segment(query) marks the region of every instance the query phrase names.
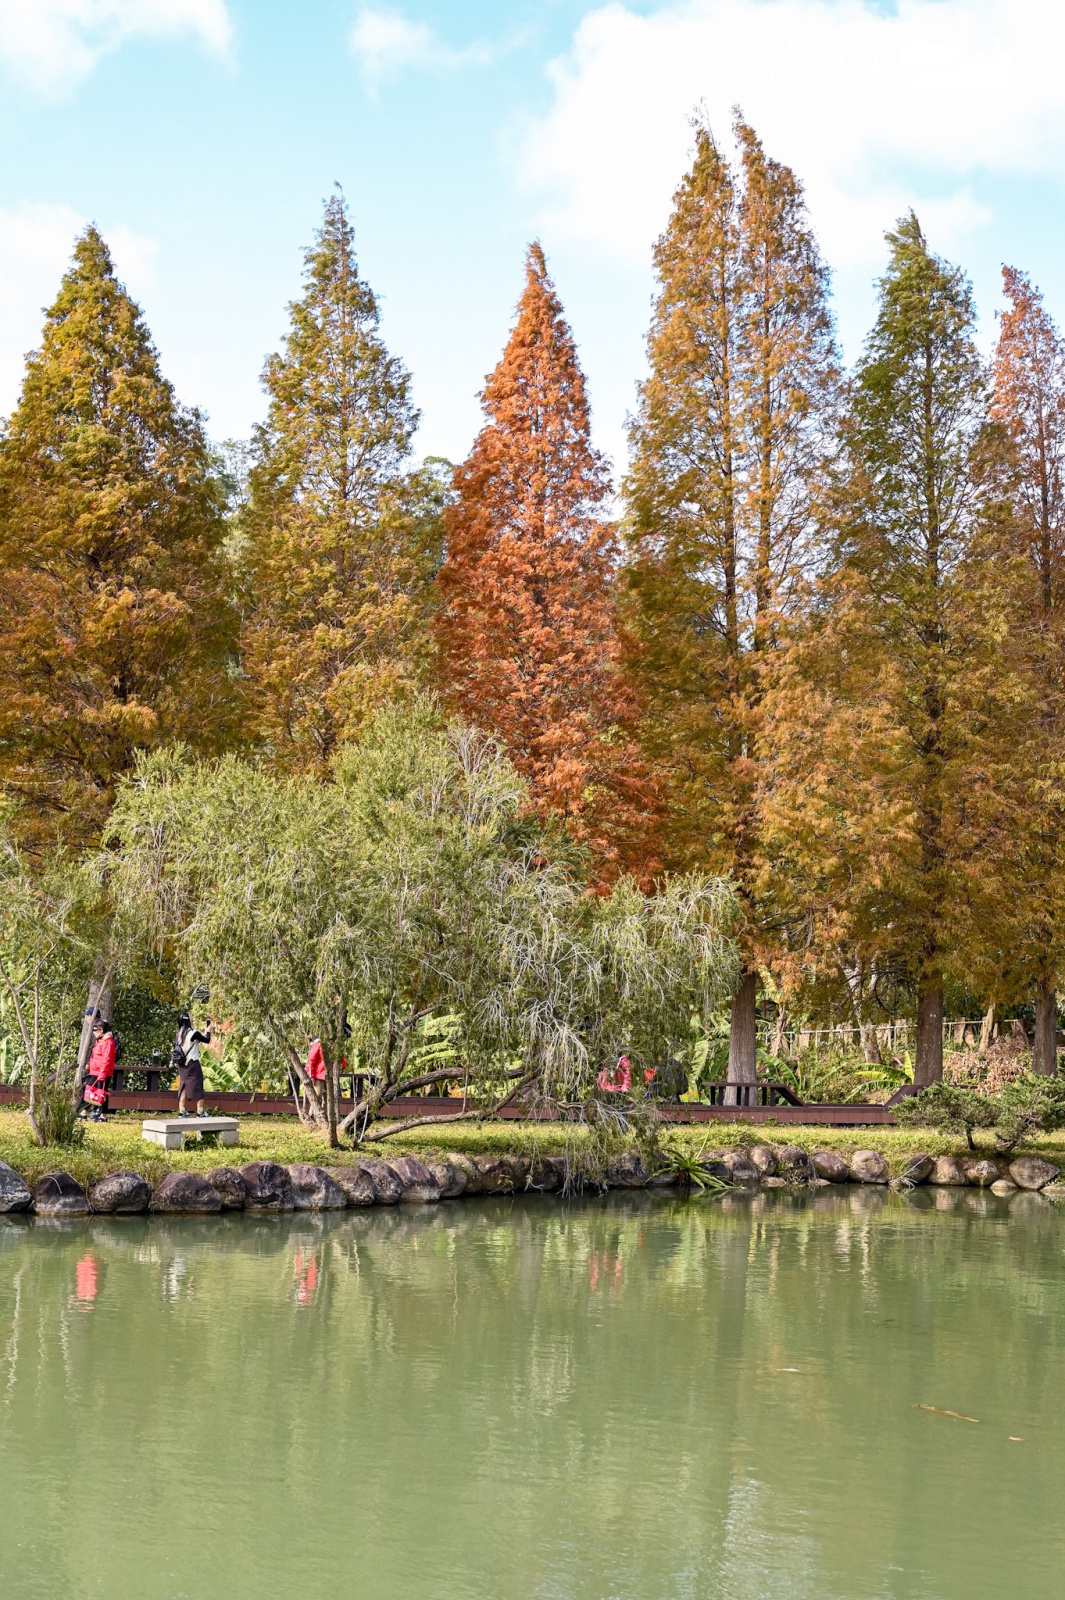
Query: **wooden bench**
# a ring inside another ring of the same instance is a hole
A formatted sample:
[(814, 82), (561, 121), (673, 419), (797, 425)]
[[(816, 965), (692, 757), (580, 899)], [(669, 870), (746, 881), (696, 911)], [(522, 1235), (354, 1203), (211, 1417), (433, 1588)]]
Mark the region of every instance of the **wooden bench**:
[(185, 1137), (191, 1134), (212, 1133), (217, 1134), (222, 1145), (236, 1146), (239, 1142), (239, 1122), (237, 1118), (225, 1116), (178, 1116), (143, 1120), (142, 1137), (171, 1151), (182, 1148)]

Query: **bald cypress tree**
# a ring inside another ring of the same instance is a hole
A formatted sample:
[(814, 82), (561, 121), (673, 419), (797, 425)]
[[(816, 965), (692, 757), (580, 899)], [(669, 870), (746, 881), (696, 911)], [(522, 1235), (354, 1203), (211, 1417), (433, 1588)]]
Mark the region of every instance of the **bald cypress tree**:
[(305, 257), (305, 293), (290, 306), (291, 325), (282, 350), (268, 360), (262, 381), (269, 397), (268, 417), (255, 438), (249, 502), (241, 518), (242, 655), (252, 731), (282, 766), (294, 769), (324, 768), (339, 740), (356, 731), (373, 706), (409, 691), (426, 669), (433, 576), (439, 564), (440, 516), (447, 484), (432, 464), (413, 471), (410, 446), (419, 418), (411, 398), (409, 373), (380, 339), (377, 298), (357, 267), (352, 226), (340, 193), (326, 205), (322, 226)]
[(560, 819), (607, 876), (626, 866), (646, 875), (653, 865), (652, 787), (632, 734), (635, 705), (621, 671), (615, 612), (616, 534), (606, 512), (611, 486), (606, 462), (590, 443), (590, 409), (576, 348), (538, 243), (527, 254), (525, 287), (509, 342), (481, 397), (487, 420), (455, 479), (456, 503), (446, 516), (447, 560), (440, 576), (442, 610), (438, 630), (449, 697), (469, 720), (499, 737), (528, 783), (539, 814)]
[(821, 580), (810, 627), (791, 651), (792, 676), (778, 680), (772, 698), (774, 763), (766, 775), (767, 806), (780, 850), (776, 868), (805, 885), (822, 927), (821, 943), (916, 999), (915, 1083), (928, 1084), (942, 1078), (944, 978), (991, 991), (1010, 978), (1011, 955), (1003, 947), (1016, 880), (1010, 864), (1019, 847), (1015, 747), (1024, 741), (1031, 696), (1012, 624), (1018, 564), (1011, 554), (1010, 454), (989, 424), (986, 376), (975, 342), (975, 310), (964, 272), (934, 253), (912, 212), (888, 236), (889, 262), (880, 282), (878, 313), (857, 371), (831, 561)]
[(107, 814), (117, 779), (130, 768), (136, 751), (180, 738), (204, 749), (218, 749), (235, 731), (229, 667), (233, 641), (222, 554), (224, 501), (199, 415), (177, 404), (139, 310), (117, 279), (107, 247), (94, 227), (76, 242), (72, 265), (46, 318), (41, 346), (30, 356), (19, 404), (0, 438), (0, 784), (19, 807), (20, 828), (31, 842), (61, 836), (77, 845), (95, 839)]
[(1014, 881), (1000, 898), (1000, 912), (1008, 907), (1009, 976), (1034, 993), (1035, 1027), (1032, 1062), (1036, 1073), (1057, 1072), (1057, 989), (1065, 978), (1065, 906), (1062, 889), (1065, 882), (1065, 344), (1037, 289), (1021, 271), (1003, 267), (1003, 286), (1006, 299), (993, 366), (992, 415), (1008, 434), (1015, 452), (1011, 516), (1004, 520), (1000, 573), (1014, 557), (1012, 649), (1022, 657), (1027, 694), (1017, 697), (1012, 720), (1013, 781), (1009, 798), (1014, 845), (1007, 857), (1014, 867)]
[(641, 386), (625, 489), (629, 510), (632, 670), (646, 704), (643, 743), (668, 785), (670, 800), (666, 837), (669, 864), (728, 873), (737, 884), (743, 913), (744, 970), (732, 1006), (729, 1081), (748, 1085), (756, 1079), (756, 1005), (760, 966), (780, 959), (788, 912), (766, 867), (760, 807), (762, 707), (780, 639), (798, 619), (815, 565), (820, 505), (833, 448), (838, 369), (827, 302), (827, 277), (807, 218), (801, 185), (789, 168), (767, 156), (752, 129), (737, 117), (738, 164), (731, 163), (704, 126), (697, 129), (693, 166), (676, 191), (673, 214), (654, 252), (659, 291), (648, 341), (650, 374)]

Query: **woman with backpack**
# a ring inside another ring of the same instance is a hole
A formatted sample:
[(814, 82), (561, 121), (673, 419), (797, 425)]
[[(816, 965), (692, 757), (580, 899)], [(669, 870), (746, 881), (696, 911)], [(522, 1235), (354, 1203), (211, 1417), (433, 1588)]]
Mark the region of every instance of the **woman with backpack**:
[(200, 1118), (207, 1115), (204, 1106), (205, 1091), (200, 1053), (200, 1044), (211, 1044), (210, 1022), (206, 1034), (195, 1029), (188, 1012), (182, 1012), (179, 1019), (171, 1062), (179, 1069), (179, 1116), (187, 1117), (186, 1101), (190, 1098), (196, 1102), (196, 1113)]

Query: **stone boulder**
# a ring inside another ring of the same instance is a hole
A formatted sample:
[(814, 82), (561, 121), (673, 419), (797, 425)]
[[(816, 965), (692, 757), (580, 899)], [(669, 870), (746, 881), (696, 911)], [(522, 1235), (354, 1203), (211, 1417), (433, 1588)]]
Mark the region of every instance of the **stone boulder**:
[(707, 1177), (730, 1184), (732, 1180), (730, 1169), (725, 1160), (725, 1152), (719, 1150), (701, 1154), (698, 1158), (698, 1164)]
[(480, 1175), (481, 1185), (480, 1192), (484, 1194), (511, 1194), (515, 1188), (513, 1172), (505, 1160), (497, 1156), (485, 1152), (476, 1154), (471, 1158)]
[(437, 1202), (441, 1199), (439, 1186), (431, 1173), (424, 1164), (412, 1157), (401, 1156), (390, 1159), (388, 1163), (402, 1185), (401, 1199), (403, 1203), (424, 1204)]
[(751, 1160), (748, 1151), (740, 1149), (726, 1151), (719, 1157), (728, 1175), (728, 1181), (735, 1185), (744, 1186), (754, 1185), (760, 1183), (763, 1171)]
[(502, 1164), (510, 1173), (515, 1192), (522, 1192), (527, 1188), (531, 1167), (531, 1163), (528, 1157), (519, 1153), (509, 1153), (501, 1157)]
[(460, 1197), (466, 1190), (467, 1179), (463, 1169), (450, 1160), (427, 1160), (424, 1164), (436, 1182), (441, 1200)]
[(852, 1180), (859, 1183), (876, 1185), (887, 1184), (890, 1178), (890, 1170), (884, 1157), (877, 1152), (866, 1150), (859, 1150), (852, 1154), (849, 1164)]
[(929, 1155), (921, 1153), (910, 1156), (901, 1177), (908, 1185), (919, 1185), (929, 1180), (934, 1167), (934, 1159)]
[(778, 1164), (778, 1173), (794, 1183), (809, 1182), (816, 1174), (810, 1157), (805, 1150), (799, 1147), (784, 1147), (777, 1150)]
[(1005, 1178), (1000, 1178), (990, 1186), (991, 1192), (997, 1196), (1004, 1197), (1018, 1193), (1018, 1187), (1011, 1179)]
[(814, 1171), (818, 1177), (831, 1183), (843, 1184), (850, 1181), (850, 1169), (847, 1161), (839, 1152), (826, 1150), (812, 1152), (810, 1158)]
[(990, 1188), (1002, 1175), (997, 1161), (987, 1158), (965, 1160), (964, 1168), (969, 1184), (974, 1187), (983, 1188)]
[(530, 1160), (527, 1187), (534, 1192), (551, 1193), (556, 1192), (561, 1186), (562, 1180), (556, 1161), (549, 1157), (535, 1157)]
[(483, 1193), (483, 1188), (480, 1174), (476, 1166), (469, 1156), (463, 1152), (454, 1151), (449, 1153), (447, 1159), (449, 1164), (459, 1169), (466, 1178), (465, 1195), (477, 1195)]
[(213, 1169), (206, 1174), (207, 1181), (215, 1188), (221, 1197), (223, 1210), (242, 1210), (246, 1206), (248, 1193), (244, 1178), (238, 1169), (229, 1166)]
[(33, 1187), (33, 1203), (36, 1214), (42, 1217), (81, 1217), (89, 1214), (89, 1201), (84, 1190), (71, 1175), (65, 1171), (44, 1175)]
[(648, 1180), (646, 1171), (638, 1154), (633, 1151), (626, 1151), (616, 1157), (609, 1162), (606, 1173), (606, 1182), (610, 1188), (639, 1189), (646, 1187)]
[(374, 1189), (375, 1203), (385, 1205), (398, 1204), (402, 1196), (402, 1182), (386, 1161), (368, 1157), (355, 1163), (356, 1168), (368, 1177)]
[(965, 1162), (960, 1158), (952, 1156), (940, 1156), (935, 1159), (929, 1181), (934, 1186), (957, 1187), (967, 1186), (969, 1181)]
[(108, 1175), (91, 1186), (89, 1193), (89, 1202), (92, 1212), (102, 1214), (137, 1214), (147, 1211), (152, 1197), (151, 1184), (142, 1176), (132, 1172), (116, 1172)]
[(767, 1145), (756, 1145), (747, 1152), (748, 1160), (759, 1172), (763, 1178), (777, 1176), (779, 1164), (777, 1151), (774, 1147)]
[(152, 1213), (171, 1214), (183, 1213), (202, 1214), (219, 1213), (222, 1209), (222, 1198), (218, 1191), (200, 1174), (189, 1172), (169, 1172), (154, 1190), (151, 1202)]
[(294, 1209), (294, 1198), (290, 1174), (286, 1168), (276, 1163), (265, 1161), (252, 1163), (240, 1168), (247, 1192), (246, 1209), (260, 1211), (281, 1211)]
[(24, 1211), (28, 1209), (33, 1198), (31, 1189), (24, 1179), (13, 1168), (0, 1161), (0, 1213), (8, 1213)]
[(1021, 1190), (1038, 1191), (1058, 1177), (1060, 1169), (1039, 1157), (1031, 1156), (1021, 1156), (1012, 1161), (1009, 1166), (1009, 1176)]
[(347, 1205), (346, 1196), (327, 1171), (313, 1164), (299, 1163), (289, 1165), (287, 1169), (291, 1180), (294, 1209), (299, 1210), (315, 1211), (344, 1209)]
[(356, 1166), (343, 1166), (326, 1169), (330, 1177), (344, 1195), (347, 1205), (354, 1207), (369, 1207), (376, 1203), (376, 1195), (374, 1185), (369, 1176)]

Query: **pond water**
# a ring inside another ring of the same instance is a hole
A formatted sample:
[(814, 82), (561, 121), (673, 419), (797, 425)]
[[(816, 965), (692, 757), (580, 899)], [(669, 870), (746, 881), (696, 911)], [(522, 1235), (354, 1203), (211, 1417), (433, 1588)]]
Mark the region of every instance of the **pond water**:
[(1040, 1197), (920, 1191), (908, 1197), (867, 1190), (702, 1199), (485, 1200), (318, 1217), (37, 1222), (6, 1219), (0, 1229), (0, 1586), (6, 1600), (363, 1596), (367, 1600), (825, 1600), (935, 1600), (1063, 1591), (1065, 1465), (1065, 1214)]

